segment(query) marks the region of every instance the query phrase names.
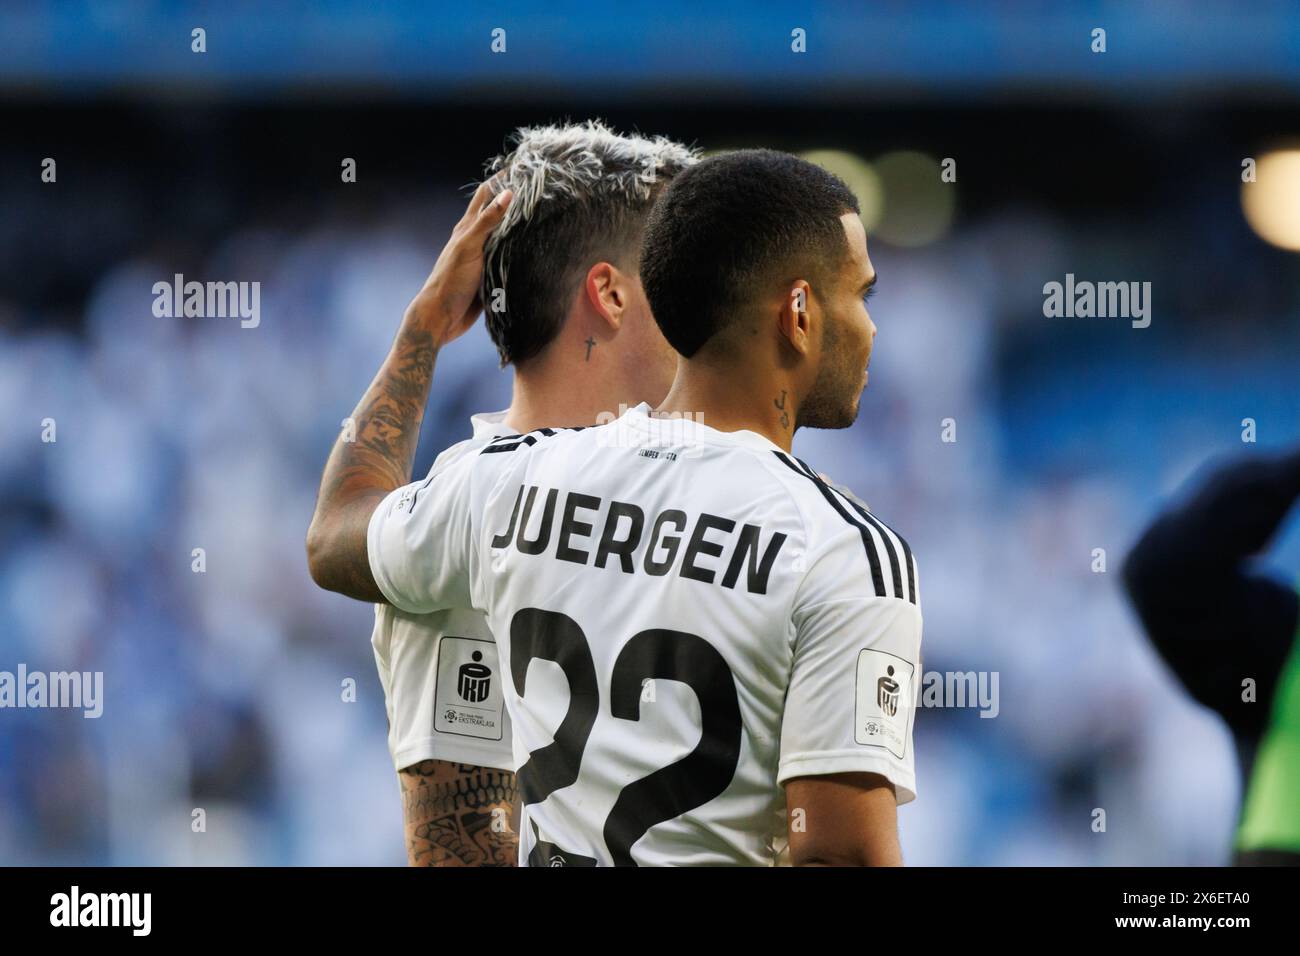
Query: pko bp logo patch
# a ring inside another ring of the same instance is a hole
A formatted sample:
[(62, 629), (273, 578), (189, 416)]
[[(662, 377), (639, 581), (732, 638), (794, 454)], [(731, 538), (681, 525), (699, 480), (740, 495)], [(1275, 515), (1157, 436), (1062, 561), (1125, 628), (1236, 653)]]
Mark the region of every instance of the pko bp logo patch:
[(483, 657), (482, 651), (476, 650), (471, 653), (471, 661), (461, 664), (458, 670), (457, 685), (458, 693), (463, 700), (472, 703), (477, 703), (487, 699), (491, 686), (492, 668), (482, 663)]
[(899, 759), (904, 757), (916, 700), (914, 679), (915, 667), (910, 661), (884, 651), (864, 649), (859, 652), (856, 673), (855, 739), (859, 745), (883, 747)]
[(434, 709), (435, 729), (439, 732), (490, 740), (503, 740), (504, 714), (504, 700), (498, 675), (498, 658), (496, 645), (492, 641), (443, 635), (439, 644)]

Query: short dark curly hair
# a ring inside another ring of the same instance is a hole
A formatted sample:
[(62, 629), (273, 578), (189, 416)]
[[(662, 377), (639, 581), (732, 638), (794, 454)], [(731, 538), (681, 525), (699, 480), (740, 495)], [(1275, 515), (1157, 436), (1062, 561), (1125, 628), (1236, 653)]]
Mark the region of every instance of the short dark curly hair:
[(845, 183), (825, 169), (790, 154), (769, 150), (741, 150), (708, 157), (675, 177), (652, 209), (641, 244), (640, 275), (651, 309), (666, 339), (680, 355), (690, 358), (749, 306), (756, 289), (790, 278), (804, 277), (813, 282), (830, 277), (849, 251), (840, 216), (860, 210), (855, 196)]

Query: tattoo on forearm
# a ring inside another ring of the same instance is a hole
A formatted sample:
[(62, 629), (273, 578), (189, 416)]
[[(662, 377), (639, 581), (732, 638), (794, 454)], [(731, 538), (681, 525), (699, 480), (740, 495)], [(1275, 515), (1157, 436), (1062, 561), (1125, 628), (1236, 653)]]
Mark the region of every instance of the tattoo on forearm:
[(400, 771), (408, 860), (414, 866), (517, 866), (518, 839), (511, 816), (517, 797), (514, 774), (506, 771), (434, 760), (427, 760)]
[(348, 443), (343, 442), (346, 469), (356, 473), (361, 480), (375, 480), (387, 492), (409, 481), (434, 365), (435, 350), (431, 333), (416, 329), (401, 332), (389, 358), (354, 414), (357, 428), (357, 441)]
[(382, 601), (366, 557), (365, 538), (371, 512), (384, 495), (409, 481), (437, 353), (431, 332), (404, 324), (384, 365), (352, 415), (355, 439), (343, 434), (336, 441), (324, 471), (313, 524), (317, 533), (329, 544), (318, 557), (319, 575), (333, 590), (363, 599)]

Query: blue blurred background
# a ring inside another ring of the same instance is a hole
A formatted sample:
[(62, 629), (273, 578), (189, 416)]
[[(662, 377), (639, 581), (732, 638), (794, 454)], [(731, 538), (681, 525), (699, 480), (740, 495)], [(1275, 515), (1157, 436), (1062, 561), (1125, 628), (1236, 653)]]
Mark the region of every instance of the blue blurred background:
[[(949, 2), (702, 5), (668, 0), (646, 7), (564, 3), (447, 5), (332, 0), (308, 4), (36, 3), (0, 11), (0, 669), (103, 671), (105, 712), (0, 709), (0, 864), (399, 864), (404, 861), (397, 784), (385, 745), (384, 706), (369, 647), (371, 608), (314, 589), (302, 548), (323, 460), (462, 209), (470, 184), (513, 126), (587, 116), (717, 149), (755, 145), (814, 152), (859, 190), (881, 287), (871, 309), (880, 334), (861, 419), (848, 433), (800, 433), (795, 452), (856, 491), (910, 539), (923, 576), (925, 670), (999, 673), (999, 716), (931, 707), (916, 722), (918, 801), (900, 812), (905, 856), (912, 864), (1213, 864), (1226, 862), (1240, 792), (1233, 748), (1218, 720), (1188, 701), (1147, 646), (1117, 585), (1122, 555), (1157, 507), (1215, 456), (1256, 454), (1300, 439), (1300, 14), (1293, 3), (1176, 2), (974, 6)], [(480, 326), (441, 355), (416, 470), (469, 431), (468, 414), (505, 406), (511, 384)], [(152, 285), (173, 277), (261, 282), (261, 323), (154, 317)], [(1083, 280), (1151, 282), (1152, 321), (1044, 317), (1043, 286), (1070, 273)], [(1300, 571), (1300, 538), (1293, 523), (1268, 562), (1285, 576)], [(357, 159), (357, 183), (340, 181), (342, 158)], [(43, 158), (57, 160), (57, 182), (41, 182)], [(1257, 182), (1242, 183), (1244, 159), (1257, 160)], [(956, 182), (941, 182), (942, 160), (955, 159)], [(40, 440), (44, 419), (57, 422), (57, 442)], [(191, 571), (193, 548), (205, 549), (206, 572)], [(1257, 443), (1241, 441), (1245, 418), (1256, 421)], [(191, 30), (202, 27), (207, 52), (193, 53)], [(1107, 810), (1106, 833), (1091, 829), (1096, 807)], [(206, 832), (191, 831), (193, 809), (206, 811)]]

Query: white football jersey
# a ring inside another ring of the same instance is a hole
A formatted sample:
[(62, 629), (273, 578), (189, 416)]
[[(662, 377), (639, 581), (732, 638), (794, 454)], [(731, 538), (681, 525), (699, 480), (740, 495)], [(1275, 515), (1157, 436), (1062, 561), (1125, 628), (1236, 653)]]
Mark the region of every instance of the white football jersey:
[[(510, 724), (497, 672), (497, 649), (484, 612), (467, 607), (451, 608), (426, 614), (412, 613), (387, 604), (375, 605), (375, 622), (371, 641), (387, 707), (389, 749), (397, 771), (429, 758), (508, 770), (513, 770)], [(502, 423), (506, 412), (476, 414), (471, 417), (472, 438), (448, 447), (436, 458), (426, 478), (426, 483), (466, 456), (475, 454), (493, 438), (510, 432)]]
[(906, 542), (866, 510), (829, 487), (808, 467), (753, 431), (720, 432), (700, 422), (653, 417), (644, 403), (609, 425), (498, 438), (426, 482), (396, 490), (377, 510), (369, 527), (369, 560), (380, 589), (396, 606), (418, 613), (468, 606), (484, 609), (497, 642), (524, 816), (521, 865), (771, 865), (785, 837), (785, 780), (855, 771), (880, 773), (893, 783), (900, 804), (915, 797), (913, 731), (922, 623), (915, 563)]

